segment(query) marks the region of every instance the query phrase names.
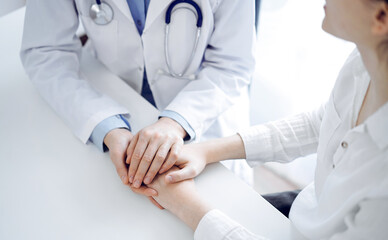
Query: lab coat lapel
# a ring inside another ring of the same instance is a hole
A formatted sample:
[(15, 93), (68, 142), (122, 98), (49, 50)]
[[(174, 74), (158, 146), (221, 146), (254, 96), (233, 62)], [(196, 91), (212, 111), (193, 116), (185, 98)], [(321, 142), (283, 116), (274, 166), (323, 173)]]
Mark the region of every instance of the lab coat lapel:
[[(160, 14), (165, 13), (167, 6), (173, 1), (171, 0), (151, 0), (150, 3), (147, 13), (146, 21), (144, 31), (146, 31), (152, 24), (155, 20)], [(117, 1), (119, 0), (115, 0)]]
[(129, 21), (134, 22), (133, 19), (132, 15), (129, 8), (128, 3), (127, 4), (126, 0), (111, 0), (117, 7), (129, 20)]

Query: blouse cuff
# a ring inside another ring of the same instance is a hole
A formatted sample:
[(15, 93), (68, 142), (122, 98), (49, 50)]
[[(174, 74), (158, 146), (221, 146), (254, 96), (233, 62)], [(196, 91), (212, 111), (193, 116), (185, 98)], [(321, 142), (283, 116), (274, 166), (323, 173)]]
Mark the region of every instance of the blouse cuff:
[(266, 162), (272, 161), (274, 156), (272, 147), (271, 136), (271, 132), (269, 128), (264, 124), (243, 130), (238, 132), (243, 141), (246, 155), (246, 160), (249, 166), (253, 168)]
[(240, 227), (240, 225), (232, 220), (220, 211), (216, 209), (210, 211), (202, 218), (195, 231), (194, 236), (194, 240), (220, 240), (225, 239), (225, 237), (235, 229)]

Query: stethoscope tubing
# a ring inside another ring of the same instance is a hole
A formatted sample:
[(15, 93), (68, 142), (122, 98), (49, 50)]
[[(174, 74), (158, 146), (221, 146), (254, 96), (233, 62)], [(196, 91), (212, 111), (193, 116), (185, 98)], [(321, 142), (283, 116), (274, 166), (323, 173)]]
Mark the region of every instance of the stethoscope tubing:
[[(172, 76), (178, 78), (183, 78), (187, 71), (194, 58), (195, 53), (197, 49), (199, 41), (201, 34), (201, 29), (203, 21), (203, 17), (202, 12), (198, 4), (191, 0), (174, 0), (169, 6), (166, 12), (165, 21), (166, 24), (165, 29), (165, 53), (166, 63), (169, 71)], [(197, 19), (197, 24), (196, 22), (197, 29), (195, 41), (190, 57), (181, 73), (176, 73), (172, 68), (170, 59), (168, 41), (171, 19), (174, 9), (177, 5), (182, 3), (186, 3), (195, 8), (195, 13), (192, 9), (185, 7), (181, 7), (191, 11), (195, 15)]]
[(165, 22), (167, 25), (170, 24), (171, 20), (172, 12), (175, 7), (179, 4), (186, 3), (194, 7), (196, 11), (197, 15), (197, 22), (196, 24), (197, 28), (201, 28), (202, 27), (203, 19), (202, 11), (197, 3), (191, 0), (174, 0), (169, 6), (166, 12)]
[[(197, 3), (192, 0), (174, 0), (168, 7), (166, 11), (165, 20), (165, 57), (167, 66), (170, 73), (173, 77), (182, 78), (187, 72), (189, 67), (193, 60), (197, 49), (201, 34), (201, 30), (203, 22), (203, 17), (201, 9)], [(172, 69), (170, 57), (169, 52), (168, 40), (171, 20), (173, 13), (179, 9), (185, 9), (190, 10), (194, 14), (197, 19), (196, 25), (197, 29), (195, 38), (195, 42), (189, 59), (184, 67), (183, 71), (181, 73), (177, 73)], [(113, 19), (113, 11), (112, 7), (108, 4), (99, 0), (95, 0), (95, 4), (91, 5), (90, 13), (91, 17), (96, 24), (101, 25), (106, 25), (110, 23)], [(191, 5), (196, 11), (188, 7), (175, 8), (176, 6), (184, 3)]]

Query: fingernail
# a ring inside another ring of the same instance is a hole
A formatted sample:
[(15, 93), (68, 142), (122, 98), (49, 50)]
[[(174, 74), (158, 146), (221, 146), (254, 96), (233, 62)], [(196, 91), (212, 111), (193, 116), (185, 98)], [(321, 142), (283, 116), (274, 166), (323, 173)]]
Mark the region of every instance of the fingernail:
[(121, 176), (122, 181), (124, 182), (125, 176)]
[(159, 194), (154, 190), (152, 189), (151, 191), (151, 195), (156, 196)]
[(147, 184), (151, 183), (151, 177), (147, 177), (144, 179), (144, 183)]
[(139, 188), (140, 186), (140, 181), (138, 180), (136, 180), (134, 184), (135, 189), (136, 188)]
[(160, 174), (164, 172), (164, 168), (161, 168), (159, 172)]
[(167, 176), (166, 178), (169, 183), (172, 183), (173, 181), (173, 180), (172, 176)]
[(132, 183), (133, 183), (133, 176), (130, 176), (129, 178), (129, 182)]

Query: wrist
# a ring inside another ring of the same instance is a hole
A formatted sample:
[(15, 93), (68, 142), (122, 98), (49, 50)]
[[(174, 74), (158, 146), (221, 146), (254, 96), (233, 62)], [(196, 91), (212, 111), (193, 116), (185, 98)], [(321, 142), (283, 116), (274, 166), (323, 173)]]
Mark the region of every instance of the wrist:
[(183, 139), (187, 136), (187, 134), (183, 127), (177, 122), (174, 120), (168, 117), (163, 117), (158, 120), (158, 121), (162, 123), (165, 123), (171, 126), (175, 129), (177, 134)]
[(130, 131), (128, 129), (122, 128), (117, 128), (108, 132), (104, 138), (104, 144), (110, 149), (111, 146), (116, 142), (121, 140), (122, 139), (130, 139), (132, 135)]
[(207, 164), (218, 162), (223, 160), (236, 159), (245, 159), (246, 155), (245, 152), (245, 148), (243, 142), (241, 138), (237, 133), (235, 135), (218, 139), (213, 140), (206, 144), (205, 145), (206, 151), (205, 149), (206, 154)]
[(195, 231), (198, 225), (201, 220), (208, 212), (212, 210), (212, 209), (209, 204), (208, 204), (200, 198), (197, 193), (196, 197), (192, 197), (188, 200), (183, 203), (176, 212), (172, 212), (194, 231)]

